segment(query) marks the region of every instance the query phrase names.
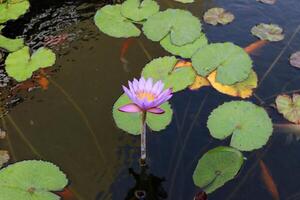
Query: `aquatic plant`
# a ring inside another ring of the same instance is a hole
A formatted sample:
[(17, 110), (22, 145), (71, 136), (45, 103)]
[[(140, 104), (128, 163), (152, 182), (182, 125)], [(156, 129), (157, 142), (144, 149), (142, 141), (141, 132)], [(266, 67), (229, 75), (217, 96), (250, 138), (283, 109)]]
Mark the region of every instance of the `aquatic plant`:
[(205, 12), (204, 17), (203, 15), (203, 19), (206, 23), (216, 26), (214, 25), (220, 24), (225, 25), (232, 22), (234, 19), (235, 18), (233, 14), (227, 11), (223, 8), (215, 7), (217, 8), (212, 8)]
[(0, 19), (0, 24), (4, 23), (10, 20), (15, 20), (19, 18), (22, 15), (26, 13), (30, 6), (30, 4), (28, 0), (20, 0), (16, 1), (8, 0), (1, 3), (0, 1), (0, 14), (1, 12)]
[(0, 35), (0, 48), (2, 48), (10, 52), (13, 52), (18, 50), (22, 48), (23, 46), (24, 48), (24, 40), (22, 38), (18, 39), (11, 39), (6, 37), (2, 35)]
[(300, 68), (300, 51), (296, 52), (291, 55), (289, 60), (291, 65), (297, 68)]
[(58, 200), (61, 198), (52, 192), (62, 190), (68, 183), (66, 176), (59, 168), (50, 162), (34, 160), (29, 160), (27, 161), (23, 161), (12, 164), (0, 170), (0, 200), (14, 200), (18, 199), (39, 200)]
[(164, 109), (160, 108), (161, 105), (169, 100), (172, 96), (172, 89), (168, 88), (169, 89), (164, 90), (164, 85), (162, 81), (158, 81), (154, 83), (152, 78), (145, 79), (142, 76), (139, 80), (135, 79), (132, 82), (128, 81), (129, 89), (123, 86), (124, 93), (128, 96), (132, 103), (125, 104), (118, 108), (119, 111), (127, 113), (140, 113), (141, 117), (141, 132), (140, 130), (141, 136), (141, 164), (146, 165), (146, 127), (147, 113), (151, 113), (156, 115), (165, 113)]
[(284, 39), (283, 29), (279, 26), (275, 24), (269, 24), (261, 23), (255, 26), (251, 29), (251, 33), (255, 36), (261, 39), (262, 40), (266, 40), (276, 42), (276, 41), (280, 41)]
[(277, 96), (276, 101), (276, 107), (279, 113), (283, 114), (284, 118), (291, 122), (298, 124), (300, 124), (300, 95), (298, 94), (294, 94), (293, 93), (292, 98), (290, 96), (286, 95), (281, 95)]

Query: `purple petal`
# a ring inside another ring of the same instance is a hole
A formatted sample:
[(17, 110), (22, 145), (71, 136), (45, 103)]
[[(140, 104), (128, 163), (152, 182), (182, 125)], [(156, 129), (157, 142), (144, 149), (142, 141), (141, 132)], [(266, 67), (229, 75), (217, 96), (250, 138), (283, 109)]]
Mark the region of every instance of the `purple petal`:
[(139, 81), (139, 86), (138, 86), (140, 91), (144, 91), (145, 86), (145, 82), (146, 83), (144, 78), (142, 76)]
[(135, 94), (135, 90), (134, 90), (132, 82), (128, 81), (128, 85), (130, 90), (132, 94)]
[(153, 84), (153, 79), (152, 78), (148, 78), (145, 85), (145, 91), (150, 92), (151, 92), (151, 91)]
[(134, 93), (133, 95), (131, 92), (127, 87), (123, 86), (122, 87), (126, 95), (132, 100), (133, 98)]
[(163, 88), (164, 87), (164, 83), (163, 85), (162, 81), (158, 80), (160, 81), (157, 81), (154, 85), (152, 89), (152, 91), (155, 95), (159, 95), (159, 94)]
[(133, 83), (133, 85), (132, 85), (135, 92), (135, 94), (138, 90), (138, 87), (139, 83), (137, 79), (134, 78)]
[(140, 112), (142, 111), (140, 107), (133, 103), (131, 103), (120, 107), (120, 108), (117, 109), (122, 112), (133, 113)]
[(166, 112), (162, 109), (157, 107), (153, 107), (155, 108), (151, 108), (146, 111), (154, 114), (162, 114)]

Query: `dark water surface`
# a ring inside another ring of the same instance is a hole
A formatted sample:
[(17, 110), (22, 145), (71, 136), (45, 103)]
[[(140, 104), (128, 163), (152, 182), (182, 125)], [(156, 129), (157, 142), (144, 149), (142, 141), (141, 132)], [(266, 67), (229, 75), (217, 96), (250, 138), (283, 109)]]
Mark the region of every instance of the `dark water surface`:
[[(168, 55), (159, 45), (143, 37), (136, 39), (130, 47), (126, 55), (129, 64), (125, 68), (120, 60), (120, 49), (124, 40), (110, 37), (101, 33), (93, 23), (93, 16), (96, 9), (105, 4), (98, 1), (70, 2), (51, 2), (35, 1), (31, 12), (21, 19), (8, 25), (4, 31), (7, 36), (24, 35), (28, 44), (34, 48), (40, 47), (45, 36), (68, 33), (70, 38), (64, 46), (56, 49), (58, 58), (50, 79), (49, 89), (45, 91), (39, 89), (20, 94), (10, 100), (23, 102), (11, 108), (9, 114), (4, 119), (3, 128), (7, 130), (12, 148), (11, 153), (14, 161), (39, 158), (50, 161), (60, 166), (71, 182), (70, 188), (78, 195), (77, 199), (84, 200), (106, 199), (123, 200), (128, 192), (135, 184), (133, 177), (128, 173), (128, 168), (138, 169), (139, 147), (139, 138), (124, 133), (116, 127), (112, 118), (112, 106), (122, 92), (121, 85), (132, 79), (139, 76), (142, 68), (152, 58)], [(251, 27), (261, 22), (278, 24), (284, 28), (285, 38), (282, 42), (270, 43), (251, 55), (260, 81), (260, 86), (255, 93), (264, 103), (253, 97), (250, 100), (265, 107), (276, 123), (286, 122), (269, 105), (275, 102), (273, 96), (285, 91), (300, 90), (300, 71), (290, 66), (288, 60), (291, 53), (300, 50), (300, 0), (279, 0), (272, 6), (259, 3), (254, 0), (198, 0), (192, 4), (185, 5), (169, 0), (163, 0), (158, 2), (162, 8), (173, 7), (187, 9), (200, 18), (209, 7), (220, 6), (231, 11), (237, 17), (232, 24), (220, 27), (204, 25), (205, 32), (210, 42), (220, 42), (229, 41), (244, 47), (257, 40), (250, 32)], [(212, 88), (203, 88), (198, 91), (184, 91), (176, 94), (171, 102), (175, 114), (172, 122), (166, 130), (148, 134), (148, 151), (150, 172), (156, 176), (165, 178), (163, 185), (171, 200), (192, 200), (194, 195), (199, 190), (193, 185), (192, 175), (198, 160), (207, 150), (219, 145), (227, 145), (228, 141), (213, 140), (206, 127), (207, 117), (213, 109), (224, 102), (236, 99), (219, 93)], [(281, 199), (292, 200), (300, 199), (300, 143), (296, 140), (286, 140), (292, 136), (276, 130), (267, 145), (259, 151), (244, 154), (247, 160), (238, 177), (209, 196), (210, 200), (271, 200), (272, 198), (261, 179), (260, 169), (257, 163), (258, 157), (262, 157), (269, 169), (277, 185)], [(3, 96), (8, 87), (2, 87), (1, 92)]]

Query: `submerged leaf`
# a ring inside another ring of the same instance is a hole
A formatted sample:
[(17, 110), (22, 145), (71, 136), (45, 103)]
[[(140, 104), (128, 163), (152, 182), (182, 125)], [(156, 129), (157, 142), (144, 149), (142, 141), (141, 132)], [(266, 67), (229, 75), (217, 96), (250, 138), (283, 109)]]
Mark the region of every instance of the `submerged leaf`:
[(144, 1), (136, 0), (126, 0), (121, 6), (121, 14), (125, 17), (130, 19), (134, 21), (140, 21), (144, 20), (153, 15), (159, 11), (159, 5), (155, 2), (157, 1), (149, 0), (142, 0)]
[(233, 148), (228, 147), (220, 146), (209, 151), (202, 156), (198, 163), (193, 175), (193, 179), (195, 184), (199, 187), (203, 189), (207, 193), (211, 193), (225, 184), (225, 183), (234, 178), (240, 169), (243, 163), (243, 157), (242, 153), (237, 150)]
[(148, 19), (144, 24), (143, 29), (144, 33), (150, 40), (155, 41), (159, 41), (169, 34), (172, 44), (180, 46), (190, 43), (194, 42), (198, 38), (200, 37), (201, 33), (201, 24), (198, 18), (192, 15), (190, 12), (178, 9), (168, 9), (160, 12), (148, 18)]
[(58, 167), (51, 163), (43, 161), (38, 161), (32, 160), (30, 161), (24, 161), (13, 164), (5, 168), (0, 171), (0, 200), (14, 200), (18, 199), (35, 200), (59, 200), (60, 197), (49, 191), (58, 191), (63, 189), (68, 183), (68, 181), (64, 173), (62, 173)]
[(276, 0), (256, 0), (263, 3), (272, 5), (276, 3)]
[(5, 68), (8, 75), (12, 77), (16, 80), (20, 82), (25, 80), (31, 77), (34, 71), (38, 70), (38, 69), (51, 66), (55, 63), (55, 59), (56, 59), (55, 55), (50, 49), (44, 48), (40, 48), (30, 56), (29, 47), (26, 46), (21, 49), (8, 55), (7, 59), (5, 61)]
[(217, 74), (216, 78), (217, 82), (227, 85), (231, 85), (244, 80), (248, 77), (251, 71), (252, 65), (252, 61), (248, 54), (240, 47), (232, 43), (227, 42), (225, 43), (216, 43), (208, 45), (204, 47), (197, 52), (192, 56), (192, 64), (195, 69), (199, 75), (205, 77), (215, 70), (217, 70)]
[[(122, 106), (131, 103), (132, 103), (129, 98), (125, 95), (124, 94), (120, 96), (120, 97), (115, 103), (113, 107), (113, 117), (116, 124), (119, 128), (131, 134), (135, 135), (139, 135), (141, 131), (141, 126), (142, 118), (141, 113), (128, 113), (122, 112), (117, 109), (121, 107)], [(154, 131), (159, 131), (165, 129), (170, 123), (172, 119), (173, 112), (168, 102), (165, 103), (161, 105), (161, 107), (165, 112), (165, 113), (157, 115), (158, 114), (147, 113), (147, 115), (146, 122), (150, 129)]]
[(292, 99), (290, 96), (286, 95), (281, 95), (277, 96), (276, 101), (276, 106), (279, 113), (283, 114), (284, 118), (290, 121), (291, 122), (298, 124), (300, 124), (300, 95), (298, 94), (293, 94)]
[(26, 13), (30, 6), (30, 4), (28, 0), (21, 0), (23, 1), (15, 2), (0, 3), (0, 24), (3, 23), (7, 22), (9, 20), (15, 20), (19, 18), (22, 15)]
[(216, 77), (217, 73), (216, 71), (212, 72), (207, 78), (212, 86), (218, 91), (225, 94), (237, 97), (246, 98), (252, 96), (253, 90), (253, 89), (257, 87), (257, 85), (258, 79), (256, 73), (252, 70), (248, 78), (245, 80), (241, 82), (231, 85), (225, 85), (220, 83), (216, 81)]
[(242, 101), (233, 101), (225, 103), (212, 111), (209, 117), (207, 124), (211, 135), (215, 138), (220, 139), (224, 139), (231, 135), (232, 135), (230, 145), (233, 147), (243, 151), (249, 151), (260, 148), (267, 143), (268, 140), (272, 133), (272, 122), (266, 111), (262, 108), (250, 102)]
[(166, 36), (165, 38), (160, 41), (161, 46), (167, 51), (175, 55), (181, 56), (183, 58), (191, 58), (194, 53), (199, 49), (207, 45), (208, 43), (208, 41), (204, 33), (202, 33), (201, 36), (192, 43), (180, 46), (175, 45), (172, 43), (170, 35)]
[(268, 24), (262, 23), (260, 24), (255, 26), (251, 29), (251, 33), (255, 36), (261, 39), (261, 40), (276, 41), (280, 41), (284, 39), (283, 30), (282, 28), (275, 24)]
[(225, 25), (232, 22), (234, 19), (235, 18), (233, 14), (229, 12), (225, 11), (225, 9), (221, 8), (212, 8), (205, 12), (205, 13), (203, 18), (206, 23), (214, 25), (220, 24)]
[(98, 28), (104, 33), (111, 36), (119, 38), (135, 37), (140, 35), (140, 31), (132, 22), (121, 15), (121, 5), (106, 5), (97, 11), (96, 16), (95, 14), (94, 20)]
[(2, 150), (0, 150), (0, 168), (6, 163), (9, 161), (10, 157), (8, 153), (8, 151)]
[(16, 51), (22, 48), (23, 46), (24, 48), (24, 40), (22, 39), (10, 39), (5, 37), (1, 35), (0, 36), (0, 48), (6, 49), (7, 51), (12, 52)]
[(154, 79), (156, 81), (161, 80), (165, 83), (165, 88), (172, 88), (174, 93), (175, 92), (176, 92), (184, 89), (193, 83), (195, 79), (196, 75), (194, 71), (191, 67), (185, 67), (175, 68), (175, 66), (178, 61), (175, 56), (167, 56), (159, 58), (153, 60), (144, 67), (142, 71), (142, 76), (146, 78), (150, 77)]
[(300, 68), (300, 51), (293, 53), (290, 58), (290, 64), (295, 67)]

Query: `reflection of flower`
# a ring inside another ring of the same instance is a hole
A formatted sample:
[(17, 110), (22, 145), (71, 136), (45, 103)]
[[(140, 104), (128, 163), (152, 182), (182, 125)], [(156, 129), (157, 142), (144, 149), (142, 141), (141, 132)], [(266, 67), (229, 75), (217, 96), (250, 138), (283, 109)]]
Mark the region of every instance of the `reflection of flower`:
[(127, 96), (131, 99), (132, 103), (119, 107), (119, 111), (126, 112), (150, 112), (156, 114), (160, 114), (165, 113), (163, 109), (159, 108), (160, 105), (169, 100), (172, 96), (172, 89), (167, 89), (163, 91), (164, 85), (162, 81), (158, 81), (155, 83), (153, 83), (153, 79), (149, 77), (146, 81), (143, 77), (139, 79), (141, 80), (134, 79), (132, 82), (128, 81), (129, 89), (124, 86), (123, 85), (123, 89)]

